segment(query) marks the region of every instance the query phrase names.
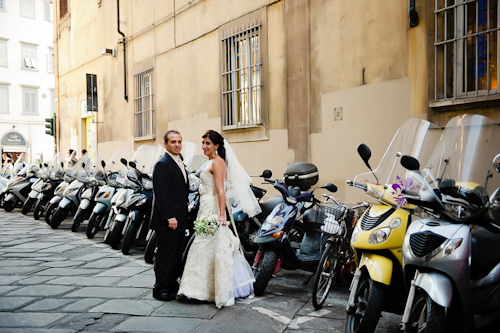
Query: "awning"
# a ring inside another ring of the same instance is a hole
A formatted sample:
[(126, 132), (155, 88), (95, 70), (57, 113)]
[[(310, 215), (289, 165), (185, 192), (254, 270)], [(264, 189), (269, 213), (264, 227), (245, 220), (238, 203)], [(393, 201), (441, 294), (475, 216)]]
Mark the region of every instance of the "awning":
[(2, 146), (2, 152), (10, 152), (14, 153), (27, 152), (27, 147), (25, 146), (7, 145), (9, 146)]

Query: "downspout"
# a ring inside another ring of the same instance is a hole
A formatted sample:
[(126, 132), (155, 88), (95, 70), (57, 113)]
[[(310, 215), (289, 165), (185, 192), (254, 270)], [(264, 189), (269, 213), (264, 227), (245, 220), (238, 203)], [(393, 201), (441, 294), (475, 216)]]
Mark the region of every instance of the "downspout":
[(119, 4), (119, 0), (117, 0), (117, 28), (118, 32), (122, 35), (123, 39), (122, 44), (123, 42), (123, 53), (124, 73), (124, 97), (127, 102), (128, 102), (127, 90), (127, 86), (126, 61), (126, 38), (123, 32), (120, 31), (120, 15)]

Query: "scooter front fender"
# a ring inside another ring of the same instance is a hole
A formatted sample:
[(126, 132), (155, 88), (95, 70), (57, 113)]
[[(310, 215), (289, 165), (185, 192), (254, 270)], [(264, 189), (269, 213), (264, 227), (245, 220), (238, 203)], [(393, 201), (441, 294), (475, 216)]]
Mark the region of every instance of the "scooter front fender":
[(386, 285), (390, 285), (392, 276), (393, 268), (393, 264), (392, 260), (386, 257), (377, 254), (371, 253), (363, 253), (362, 257), (359, 264), (359, 268), (365, 267), (370, 276), (373, 281), (381, 283)]
[(106, 209), (107, 211), (107, 205), (101, 202), (97, 202), (95, 206), (94, 205), (93, 213), (100, 213), (105, 211)]
[(439, 305), (446, 308), (450, 307), (453, 294), (453, 287), (451, 282), (445, 275), (434, 272), (429, 272), (427, 273), (420, 273), (415, 281), (415, 285), (425, 290), (432, 299), (435, 302)]
[(65, 197), (59, 203), (59, 207), (65, 209), (70, 209), (73, 204), (73, 202), (69, 199)]
[(14, 194), (10, 193), (5, 197), (4, 201), (12, 201), (16, 200), (17, 202), (17, 198)]
[(81, 203), (80, 201), (79, 209), (86, 210), (90, 205), (90, 200), (86, 199), (82, 199)]
[(118, 214), (115, 218), (115, 220), (116, 222), (125, 223), (126, 219), (127, 219), (127, 215), (123, 214)]
[(31, 198), (36, 199), (38, 197), (39, 193), (38, 191), (32, 190), (31, 190), (28, 196), (30, 197), (28, 198)]
[(62, 199), (62, 197), (60, 196), (55, 196), (50, 200), (50, 204), (58, 204)]

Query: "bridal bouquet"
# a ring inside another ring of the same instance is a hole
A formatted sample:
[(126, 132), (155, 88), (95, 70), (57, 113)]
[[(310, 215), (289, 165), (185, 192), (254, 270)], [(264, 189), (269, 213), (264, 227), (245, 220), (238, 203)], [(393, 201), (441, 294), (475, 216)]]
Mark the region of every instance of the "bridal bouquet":
[(207, 214), (204, 214), (198, 219), (194, 222), (194, 229), (197, 235), (214, 235), (218, 229), (218, 216), (214, 214), (209, 213), (205, 213)]

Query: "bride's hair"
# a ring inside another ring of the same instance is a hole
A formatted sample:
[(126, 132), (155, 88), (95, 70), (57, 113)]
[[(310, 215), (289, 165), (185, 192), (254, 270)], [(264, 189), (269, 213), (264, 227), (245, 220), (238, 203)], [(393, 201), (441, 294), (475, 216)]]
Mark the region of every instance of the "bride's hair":
[(217, 132), (212, 130), (208, 130), (202, 137), (203, 138), (209, 138), (214, 144), (215, 145), (219, 145), (218, 149), (217, 150), (218, 155), (225, 160), (226, 155), (226, 151), (224, 145), (224, 138)]

